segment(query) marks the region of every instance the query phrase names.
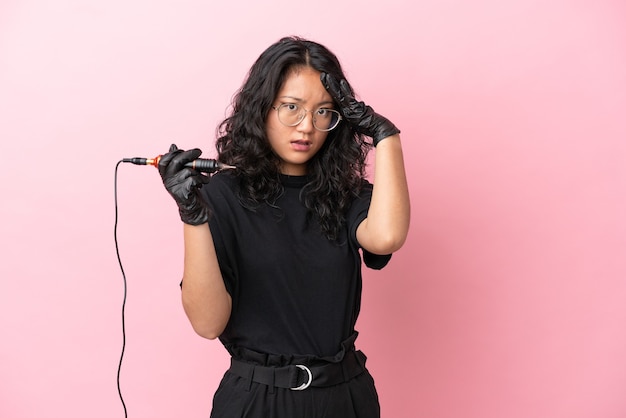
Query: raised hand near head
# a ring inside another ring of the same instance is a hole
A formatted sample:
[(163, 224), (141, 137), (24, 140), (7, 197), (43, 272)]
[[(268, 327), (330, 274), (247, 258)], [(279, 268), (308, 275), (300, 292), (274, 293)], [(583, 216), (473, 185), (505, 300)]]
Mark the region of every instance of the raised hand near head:
[(372, 108), (361, 101), (356, 100), (346, 80), (344, 79), (338, 80), (329, 74), (325, 73), (321, 73), (320, 79), (326, 89), (339, 106), (339, 110), (345, 120), (359, 133), (371, 137), (375, 146), (383, 139), (401, 132), (390, 120), (376, 113)]

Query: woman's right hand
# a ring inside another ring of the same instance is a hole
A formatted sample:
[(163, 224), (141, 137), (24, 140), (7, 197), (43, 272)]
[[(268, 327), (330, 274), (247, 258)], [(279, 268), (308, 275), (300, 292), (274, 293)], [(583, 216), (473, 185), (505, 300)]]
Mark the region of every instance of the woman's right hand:
[(185, 167), (185, 164), (197, 159), (203, 152), (197, 148), (185, 151), (178, 149), (176, 145), (172, 144), (168, 153), (162, 156), (158, 162), (158, 169), (165, 187), (169, 193), (175, 200), (179, 208), (179, 212), (181, 219), (185, 224), (194, 225), (199, 225), (208, 222), (210, 211), (207, 205), (201, 197), (198, 192), (201, 187), (209, 182), (210, 177), (199, 172), (191, 168)]

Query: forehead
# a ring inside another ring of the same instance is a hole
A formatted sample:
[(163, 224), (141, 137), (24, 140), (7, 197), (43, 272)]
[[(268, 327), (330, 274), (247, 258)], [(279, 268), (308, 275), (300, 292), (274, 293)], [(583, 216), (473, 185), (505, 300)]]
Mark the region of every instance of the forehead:
[(320, 72), (308, 67), (298, 67), (289, 70), (281, 87), (277, 95), (277, 99), (288, 98), (304, 102), (319, 103), (332, 101), (331, 97), (322, 84), (320, 78)]

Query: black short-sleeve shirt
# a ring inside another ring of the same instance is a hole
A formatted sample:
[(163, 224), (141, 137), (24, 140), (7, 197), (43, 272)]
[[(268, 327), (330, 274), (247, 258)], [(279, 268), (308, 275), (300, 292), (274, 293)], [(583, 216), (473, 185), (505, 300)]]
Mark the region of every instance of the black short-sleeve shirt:
[[(300, 201), (300, 193), (307, 181), (306, 177), (281, 176), (285, 192), (272, 206), (264, 204), (253, 210), (242, 207), (236, 195), (238, 181), (231, 171), (216, 173), (201, 190), (212, 211), (209, 223), (225, 285), (233, 300), (232, 312), (227, 326), (220, 339), (229, 351), (241, 347), (267, 353), (280, 354), (331, 356), (338, 352), (343, 341), (353, 334), (361, 300), (361, 256), (356, 238), (356, 227), (366, 218), (373, 186), (368, 182), (347, 213), (346, 224), (341, 237), (336, 242), (328, 240), (322, 233), (318, 224), (307, 216), (307, 209)], [(366, 265), (378, 269), (386, 265), (392, 255), (379, 256), (362, 251)]]

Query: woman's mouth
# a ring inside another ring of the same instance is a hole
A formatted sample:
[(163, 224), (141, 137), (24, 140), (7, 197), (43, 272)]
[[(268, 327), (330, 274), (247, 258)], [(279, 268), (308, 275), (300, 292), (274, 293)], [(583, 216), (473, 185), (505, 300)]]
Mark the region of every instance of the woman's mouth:
[(309, 151), (312, 145), (310, 141), (306, 140), (295, 140), (290, 142), (293, 150), (298, 151)]

